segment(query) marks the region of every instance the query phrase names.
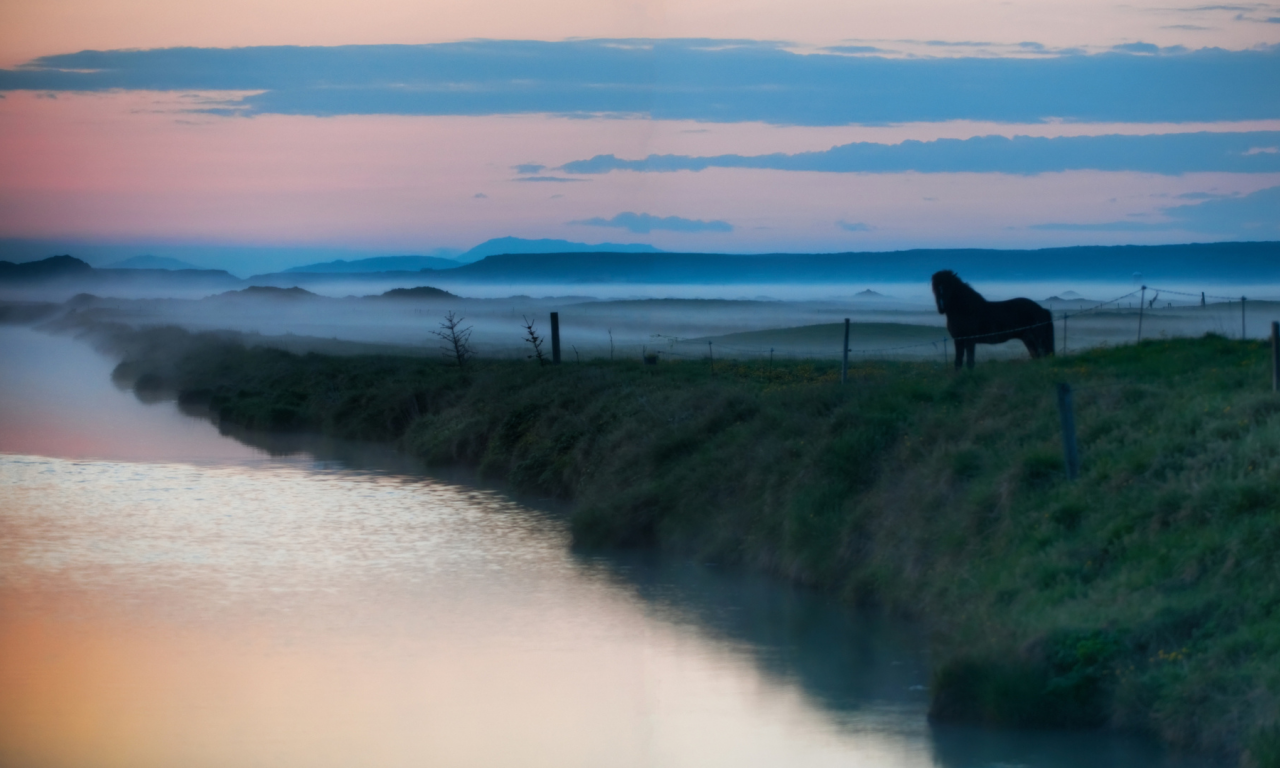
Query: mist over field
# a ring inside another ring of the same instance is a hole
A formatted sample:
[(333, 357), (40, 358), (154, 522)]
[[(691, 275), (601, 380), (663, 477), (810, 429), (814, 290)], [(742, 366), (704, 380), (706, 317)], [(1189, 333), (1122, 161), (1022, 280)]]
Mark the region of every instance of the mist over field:
[[(530, 286), (535, 295), (503, 295), (500, 285), (450, 286), (455, 290), (475, 293), (406, 298), (389, 295), (323, 295), (297, 288), (253, 288), (228, 291), (200, 298), (140, 298), (79, 295), (59, 303), (59, 294), (11, 292), (8, 319), (14, 321), (73, 316), (79, 321), (122, 323), (135, 327), (173, 325), (195, 331), (225, 330), (254, 335), (252, 343), (300, 351), (309, 349), (349, 353), (377, 350), (359, 345), (389, 345), (404, 353), (437, 355), (442, 342), (435, 334), (447, 313), (455, 313), (472, 332), (471, 345), (479, 356), (522, 357), (531, 354), (525, 323), (530, 320), (549, 346), (550, 313), (558, 312), (564, 360), (614, 356), (637, 359), (648, 350), (670, 359), (739, 358), (839, 358), (845, 317), (853, 323), (850, 345), (855, 358), (943, 358), (947, 350), (945, 320), (919, 285), (896, 283), (853, 290), (853, 286), (754, 285), (710, 286), (597, 285)], [(1164, 338), (1212, 333), (1238, 338), (1242, 330), (1240, 301), (1229, 301), (1227, 290), (1218, 286), (1201, 307), (1199, 295), (1141, 290), (1130, 285), (1038, 282), (980, 285), (992, 300), (1030, 294), (1054, 314), (1059, 350), (1136, 341), (1140, 298), (1145, 295), (1143, 337)], [(1244, 332), (1251, 338), (1265, 337), (1279, 302), (1251, 285), (1244, 313)], [(1001, 358), (1026, 356), (1020, 342), (984, 347), (981, 356)], [(346, 348), (324, 343), (337, 341), (357, 343)]]
[[(1145, 339), (1213, 333), (1231, 337), (1266, 335), (1273, 301), (1280, 297), (1276, 245), (1269, 243), (1234, 243), (1147, 247), (1054, 249), (1037, 251), (933, 250), (894, 253), (731, 255), (640, 252), (545, 252), (574, 244), (504, 238), (481, 245), (473, 252), (509, 245), (529, 252), (487, 255), (469, 263), (440, 268), (441, 257), (384, 257), (316, 263), (241, 279), (224, 271), (192, 269), (189, 263), (148, 256), (97, 268), (69, 255), (0, 265), (0, 300), (48, 306), (9, 309), (10, 320), (73, 313), (77, 322), (112, 322), (137, 328), (171, 324), (191, 331), (229, 331), (251, 335), (254, 344), (349, 354), (385, 345), (415, 355), (440, 353), (440, 325), (450, 312), (470, 331), (471, 351), (484, 358), (534, 357), (528, 329), (550, 342), (550, 313), (558, 313), (563, 360), (656, 356), (668, 360), (839, 358), (846, 319), (851, 320), (850, 351), (854, 359), (947, 359), (950, 347), (945, 318), (938, 314), (928, 278), (935, 269), (957, 268), (990, 302), (1028, 296), (1052, 313), (1058, 353), (1138, 340), (1139, 313)], [(983, 358), (1019, 358), (1026, 354), (1018, 341), (983, 347)], [(1239, 297), (1247, 297), (1242, 317)]]

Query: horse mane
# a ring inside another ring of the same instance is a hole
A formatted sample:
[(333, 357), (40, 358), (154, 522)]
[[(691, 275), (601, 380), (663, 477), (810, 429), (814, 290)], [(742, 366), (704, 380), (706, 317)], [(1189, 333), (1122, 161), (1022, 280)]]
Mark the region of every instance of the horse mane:
[(945, 291), (947, 303), (958, 306), (985, 303), (986, 299), (952, 270), (942, 270), (932, 275), (932, 284), (936, 294), (939, 290)]

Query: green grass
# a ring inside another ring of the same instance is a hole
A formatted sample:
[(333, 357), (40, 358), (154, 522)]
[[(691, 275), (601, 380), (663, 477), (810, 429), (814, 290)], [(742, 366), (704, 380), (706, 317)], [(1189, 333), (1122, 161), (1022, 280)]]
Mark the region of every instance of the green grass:
[[(1149, 731), (1178, 746), (1247, 754), (1256, 765), (1277, 765), (1280, 672), (1280, 397), (1269, 392), (1269, 356), (1264, 344), (1215, 337), (1142, 343), (1042, 361), (993, 362), (958, 375), (936, 363), (858, 363), (841, 387), (836, 364), (691, 362), (656, 365), (600, 361), (543, 368), (521, 361), (479, 361), (465, 372), (428, 358), (299, 356), (170, 330), (119, 335), (114, 342), (126, 357), (118, 376), (176, 388), (187, 402), (205, 402), (220, 419), (252, 428), (321, 430), (342, 437), (393, 441), (432, 464), (465, 463), (515, 488), (571, 500), (573, 534), (578, 546), (651, 546), (752, 566), (924, 619), (933, 630), (937, 671), (932, 693), (936, 719), (1010, 725), (1111, 726)], [(1065, 480), (1054, 384), (1073, 383), (1082, 465), (1078, 481)]]

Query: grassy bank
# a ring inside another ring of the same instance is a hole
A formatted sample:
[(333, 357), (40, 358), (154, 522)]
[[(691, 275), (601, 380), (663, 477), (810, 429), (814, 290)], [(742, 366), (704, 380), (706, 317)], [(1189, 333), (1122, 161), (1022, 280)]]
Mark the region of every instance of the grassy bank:
[[(476, 361), (466, 372), (429, 358), (298, 355), (175, 330), (105, 331), (98, 334), (125, 358), (116, 375), (141, 389), (176, 389), (184, 402), (205, 404), (224, 422), (264, 429), (317, 429), (342, 437), (393, 441), (432, 464), (464, 463), (516, 488), (573, 500), (572, 528), (578, 544), (654, 546), (742, 563), (922, 617), (934, 628), (938, 667), (932, 693), (935, 718), (1007, 725), (1113, 726), (1151, 731), (1176, 745), (1245, 755), (1259, 766), (1280, 764), (1280, 402), (1269, 390), (1269, 353), (1263, 344), (1212, 337), (1143, 343), (1044, 361), (987, 363), (961, 375), (927, 363), (858, 363), (844, 387), (829, 364), (589, 362), (542, 368), (528, 361)], [(1073, 383), (1083, 463), (1079, 480), (1065, 481), (1054, 383)]]

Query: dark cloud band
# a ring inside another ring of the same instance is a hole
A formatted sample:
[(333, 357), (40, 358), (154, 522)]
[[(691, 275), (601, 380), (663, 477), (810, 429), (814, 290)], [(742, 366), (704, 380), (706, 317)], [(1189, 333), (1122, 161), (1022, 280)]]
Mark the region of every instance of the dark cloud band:
[(561, 41), (481, 41), (413, 46), (273, 47), (86, 52), (45, 57), (15, 69), (0, 70), (0, 90), (87, 91), (122, 89), (257, 91), (231, 112), (318, 115), (359, 114), (468, 115), (529, 113), (626, 114), (717, 122), (762, 121), (779, 124), (825, 125), (957, 120), (1031, 122), (1053, 117), (1084, 121), (1119, 122), (1219, 121), (1280, 118), (1280, 51), (1274, 48), (1243, 51), (1206, 50), (1152, 55), (1121, 52), (1018, 58), (902, 58), (794, 53), (767, 42), (686, 40)]
[(985, 136), (962, 140), (907, 141), (897, 144), (859, 142), (817, 152), (747, 156), (733, 154), (708, 157), (673, 155), (651, 155), (643, 159), (627, 160), (608, 155), (567, 163), (560, 170), (575, 174), (601, 174), (619, 170), (642, 172), (700, 171), (710, 168), (744, 168), (792, 171), (890, 173), (912, 171), (926, 173), (963, 172), (994, 172), (1025, 175), (1076, 170), (1131, 171), (1173, 175), (1194, 172), (1228, 172), (1249, 173), (1280, 172), (1280, 132), (1252, 132), (1222, 133), (1194, 133), (1134, 136), (1114, 135), (1058, 138)]

